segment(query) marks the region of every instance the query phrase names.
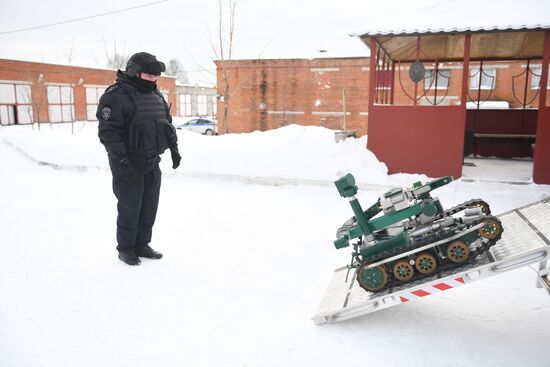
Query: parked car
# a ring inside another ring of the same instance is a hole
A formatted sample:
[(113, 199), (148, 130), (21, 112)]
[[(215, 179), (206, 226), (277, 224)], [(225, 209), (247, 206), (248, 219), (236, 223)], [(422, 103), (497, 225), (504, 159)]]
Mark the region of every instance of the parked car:
[(217, 130), (215, 122), (209, 119), (203, 118), (195, 118), (182, 124), (176, 126), (176, 129), (187, 130), (207, 135), (212, 135), (217, 134)]

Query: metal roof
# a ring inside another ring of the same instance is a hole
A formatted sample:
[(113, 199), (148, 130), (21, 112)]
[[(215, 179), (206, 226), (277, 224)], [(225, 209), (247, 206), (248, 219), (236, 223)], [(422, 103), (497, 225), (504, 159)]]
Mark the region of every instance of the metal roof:
[(479, 32), (529, 30), (537, 30), (550, 29), (550, 1), (546, 0), (447, 0), (420, 6), (416, 3), (416, 8), (404, 7), (401, 12), (375, 18), (375, 14), (370, 14), (369, 19), (374, 19), (364, 28), (350, 35), (364, 37), (386, 35), (404, 35), (448, 33)]

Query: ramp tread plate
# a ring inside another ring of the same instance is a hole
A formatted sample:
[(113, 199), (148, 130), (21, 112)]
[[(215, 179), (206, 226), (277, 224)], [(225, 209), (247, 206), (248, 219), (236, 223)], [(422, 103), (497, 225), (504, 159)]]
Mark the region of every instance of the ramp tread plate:
[(326, 290), (322, 301), (317, 310), (317, 314), (324, 314), (343, 307), (349, 290), (350, 282), (354, 272), (350, 272), (348, 283), (345, 282), (346, 278), (347, 268), (340, 268), (335, 271)]
[(550, 201), (545, 203), (541, 203), (521, 209), (520, 211), (533, 226), (544, 236), (545, 236), (547, 240), (550, 239)]
[(546, 244), (520, 215), (514, 211), (509, 213), (499, 216), (504, 230), (501, 239), (489, 250), (496, 261), (499, 261), (520, 255), (525, 252), (546, 246)]

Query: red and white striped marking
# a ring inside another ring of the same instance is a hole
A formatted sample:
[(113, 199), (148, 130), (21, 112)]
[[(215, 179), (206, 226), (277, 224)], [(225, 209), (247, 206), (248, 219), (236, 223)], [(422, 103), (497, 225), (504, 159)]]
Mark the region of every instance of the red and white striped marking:
[(407, 293), (400, 295), (400, 299), (402, 303), (403, 303), (420, 298), (442, 291), (460, 286), (465, 284), (465, 280), (464, 277), (459, 277), (457, 278), (448, 280), (444, 282), (438, 283)]

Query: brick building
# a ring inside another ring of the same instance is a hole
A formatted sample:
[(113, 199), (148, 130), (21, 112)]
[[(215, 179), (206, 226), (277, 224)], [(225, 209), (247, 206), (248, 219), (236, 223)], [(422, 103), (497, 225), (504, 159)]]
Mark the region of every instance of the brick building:
[[(356, 130), (358, 135), (366, 135), (368, 128), (368, 108), (369, 58), (287, 59), (235, 60), (225, 62), (231, 86), (229, 132), (250, 132), (256, 130), (267, 130), (293, 123), (305, 125), (316, 125), (334, 129)], [(502, 102), (498, 108), (524, 109), (537, 108), (541, 69), (539, 61), (529, 65), (530, 72), (526, 72), (527, 61), (485, 62), (480, 73), (478, 63), (471, 63), (468, 95), (469, 109), (484, 109), (495, 106), (494, 101)], [(423, 95), (417, 102), (421, 105), (460, 105), (462, 64), (452, 63), (439, 63), (436, 73), (434, 64), (427, 64), (424, 82), (419, 84), (424, 88), (418, 92)], [(397, 66), (394, 83), (401, 88), (395, 88), (394, 105), (412, 105), (411, 99), (407, 95), (414, 94), (415, 83), (409, 79), (409, 65)], [(219, 100), (218, 113), (219, 132), (223, 133), (223, 100)], [(220, 96), (224, 86), (221, 65), (217, 61), (218, 89)]]
[(217, 101), (217, 93), (215, 87), (188, 86), (182, 85), (178, 85), (176, 88), (178, 102), (177, 115), (185, 117), (193, 117), (197, 116), (208, 117), (216, 117)]
[[(224, 65), (228, 72), (230, 89), (228, 128), (229, 132), (250, 132), (256, 130), (267, 130), (294, 123), (306, 125), (319, 125), (334, 129), (356, 130), (361, 134), (366, 134), (368, 105), (368, 80), (369, 58), (339, 58), (337, 59), (320, 59), (238, 60), (226, 61)], [(216, 61), (218, 93), (222, 97), (224, 88), (221, 63)], [(218, 106), (218, 131), (225, 132), (223, 123), (224, 101), (220, 98)]]
[[(96, 120), (95, 115), (99, 98), (107, 87), (115, 82), (116, 76), (116, 70), (108, 70), (31, 62), (12, 60), (0, 59), (0, 125), (25, 124), (35, 122), (66, 122), (78, 120)], [(159, 89), (163, 94), (169, 104), (176, 104), (175, 78), (163, 76), (158, 79)], [(172, 108), (172, 114), (177, 113)]]

